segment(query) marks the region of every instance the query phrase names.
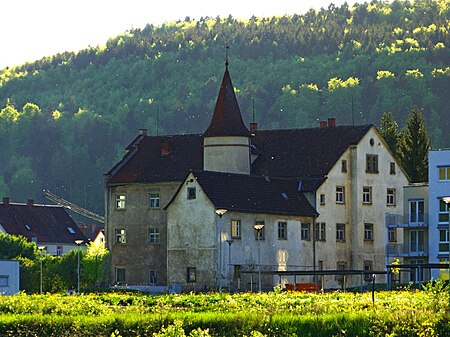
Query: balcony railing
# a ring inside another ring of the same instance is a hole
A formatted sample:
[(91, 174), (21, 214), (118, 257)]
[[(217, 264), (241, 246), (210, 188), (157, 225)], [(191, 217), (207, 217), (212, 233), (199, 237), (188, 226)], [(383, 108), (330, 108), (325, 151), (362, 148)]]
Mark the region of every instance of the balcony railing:
[(428, 256), (428, 247), (424, 244), (416, 245), (412, 245), (407, 243), (405, 244), (389, 244), (388, 247), (388, 254), (389, 256), (398, 257), (417, 257)]
[(402, 228), (411, 227), (428, 227), (428, 213), (408, 213), (403, 215), (395, 214), (388, 214), (388, 219), (387, 219), (389, 227), (404, 227)]

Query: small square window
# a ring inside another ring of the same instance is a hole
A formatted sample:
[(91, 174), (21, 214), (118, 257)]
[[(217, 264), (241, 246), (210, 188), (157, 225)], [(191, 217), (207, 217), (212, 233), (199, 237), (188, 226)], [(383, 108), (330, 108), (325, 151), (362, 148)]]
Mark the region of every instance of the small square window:
[(373, 224), (369, 223), (365, 223), (364, 226), (364, 240), (367, 241), (373, 241)]
[(233, 239), (240, 239), (241, 237), (241, 220), (232, 220), (231, 223), (231, 235)]
[(115, 231), (116, 243), (126, 244), (126, 233), (125, 229), (116, 229)]
[(158, 228), (150, 228), (148, 234), (148, 242), (152, 244), (156, 244), (160, 243), (160, 229)]
[(151, 192), (147, 195), (149, 195), (149, 207), (152, 209), (159, 209), (160, 207), (160, 193), (158, 192)]
[(279, 221), (278, 224), (278, 239), (281, 240), (287, 240), (287, 222), (283, 221)]
[(187, 190), (187, 199), (192, 200), (192, 199), (196, 199), (196, 188), (194, 187), (188, 187)]
[(126, 196), (123, 194), (117, 194), (115, 200), (115, 205), (116, 209), (125, 209), (126, 205)]
[(196, 268), (194, 267), (188, 267), (187, 270), (187, 283), (195, 283), (196, 281)]

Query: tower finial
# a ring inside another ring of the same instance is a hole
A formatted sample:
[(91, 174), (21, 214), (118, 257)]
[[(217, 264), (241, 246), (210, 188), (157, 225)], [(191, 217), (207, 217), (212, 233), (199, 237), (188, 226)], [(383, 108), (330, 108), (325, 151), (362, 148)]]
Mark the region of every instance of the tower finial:
[(227, 43), (226, 48), (226, 60), (225, 64), (226, 66), (226, 70), (228, 70), (228, 64), (229, 66), (228, 57), (228, 53), (229, 47)]

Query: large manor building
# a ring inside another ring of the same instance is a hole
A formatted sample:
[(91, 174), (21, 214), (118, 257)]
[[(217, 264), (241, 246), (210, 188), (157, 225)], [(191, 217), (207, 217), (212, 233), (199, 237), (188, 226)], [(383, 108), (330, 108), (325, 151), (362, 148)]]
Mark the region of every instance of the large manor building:
[[(143, 129), (126, 149), (126, 155), (105, 175), (106, 241), (112, 254), (111, 275), (113, 284), (169, 286), (185, 290), (197, 290), (225, 288), (247, 290), (258, 286), (267, 291), (277, 284), (312, 282), (311, 275), (293, 276), (297, 272), (325, 270), (385, 270), (386, 260), (385, 213), (401, 214), (403, 210), (403, 186), (408, 184), (408, 179), (374, 125), (338, 126), (332, 117), (315, 129), (259, 130), (254, 122), (248, 127), (244, 125), (227, 64), (210, 124), (205, 133), (165, 136), (149, 136)], [(322, 286), (329, 288), (345, 285), (358, 285), (361, 281), (358, 275), (343, 280), (337, 277), (321, 278)]]

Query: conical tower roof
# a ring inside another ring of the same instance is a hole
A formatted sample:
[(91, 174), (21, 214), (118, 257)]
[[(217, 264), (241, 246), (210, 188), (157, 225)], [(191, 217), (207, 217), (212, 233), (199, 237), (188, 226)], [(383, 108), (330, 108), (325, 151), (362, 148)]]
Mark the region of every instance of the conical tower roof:
[(241, 136), (250, 137), (250, 133), (243, 122), (242, 117), (228, 69), (228, 60), (226, 63), (226, 67), (215, 107), (210, 125), (204, 134), (205, 137), (224, 136)]

